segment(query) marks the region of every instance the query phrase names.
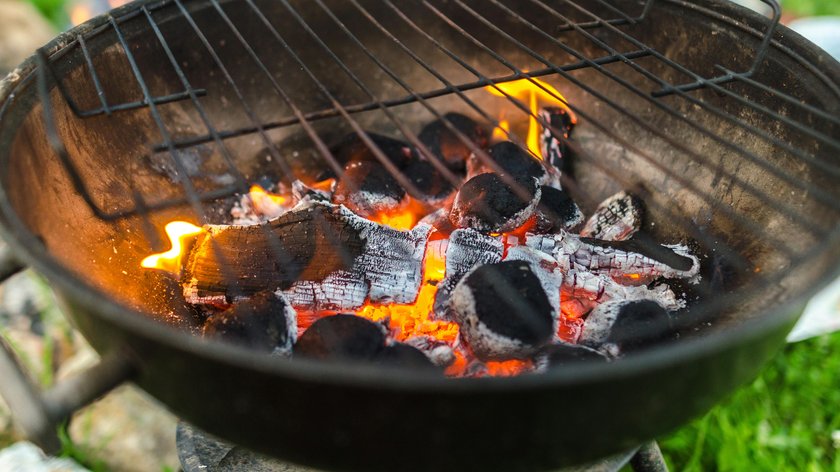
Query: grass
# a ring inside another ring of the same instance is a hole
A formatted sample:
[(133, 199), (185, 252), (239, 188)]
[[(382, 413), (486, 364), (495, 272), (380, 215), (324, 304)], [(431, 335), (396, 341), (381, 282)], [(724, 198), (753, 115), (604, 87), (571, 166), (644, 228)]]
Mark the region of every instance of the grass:
[(793, 13), (799, 16), (834, 15), (840, 15), (840, 1), (836, 0), (782, 0), (783, 11)]
[(840, 472), (840, 368), (840, 332), (835, 334), (787, 346), (770, 364), (753, 383), (739, 390), (726, 401), (701, 418), (659, 442), (672, 471), (783, 471)]

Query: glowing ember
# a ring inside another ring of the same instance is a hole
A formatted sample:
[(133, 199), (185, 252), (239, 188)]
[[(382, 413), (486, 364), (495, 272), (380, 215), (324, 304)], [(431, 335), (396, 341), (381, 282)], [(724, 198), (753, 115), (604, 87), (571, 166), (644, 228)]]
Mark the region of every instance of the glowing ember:
[(417, 215), (411, 211), (400, 211), (393, 213), (381, 213), (371, 218), (371, 220), (392, 228), (403, 230), (409, 230), (413, 228), (418, 220)]
[[(496, 96), (503, 97), (508, 95), (518, 99), (528, 101), (530, 113), (529, 118), (529, 127), (526, 142), (528, 150), (536, 157), (542, 159), (539, 139), (540, 127), (536, 118), (539, 111), (538, 103), (540, 100), (566, 109), (572, 118), (572, 124), (577, 122), (575, 115), (568, 106), (566, 99), (556, 88), (545, 82), (535, 78), (507, 82), (485, 87), (487, 91)], [(509, 123), (505, 120), (500, 122), (500, 127), (494, 130), (493, 137), (502, 140), (507, 139), (506, 135), (502, 130), (509, 131)]]
[(278, 216), (287, 210), (290, 203), (290, 198), (282, 195), (270, 193), (259, 185), (251, 185), (249, 193), (251, 204), (258, 213), (267, 217), (270, 219)]
[(414, 336), (427, 335), (446, 342), (451, 343), (456, 340), (459, 330), (457, 323), (432, 320), (433, 306), (438, 284), (445, 276), (445, 261), (442, 256), (443, 251), (427, 250), (424, 260), (423, 282), (417, 298), (413, 304), (367, 304), (355, 314), (374, 321), (389, 320), (389, 327), (394, 333), (394, 338), (399, 341), (404, 341)]
[(189, 238), (197, 235), (205, 231), (201, 228), (190, 223), (182, 221), (172, 221), (165, 226), (165, 231), (171, 243), (171, 249), (165, 252), (148, 256), (141, 261), (141, 266), (145, 268), (158, 269), (171, 273), (177, 276), (180, 274), (181, 266), (181, 259), (185, 241)]
[(533, 363), (529, 360), (523, 360), (511, 359), (513, 360), (487, 362), (486, 364), (487, 373), (492, 376), (499, 376), (501, 377), (518, 375), (524, 371), (529, 370), (533, 367)]

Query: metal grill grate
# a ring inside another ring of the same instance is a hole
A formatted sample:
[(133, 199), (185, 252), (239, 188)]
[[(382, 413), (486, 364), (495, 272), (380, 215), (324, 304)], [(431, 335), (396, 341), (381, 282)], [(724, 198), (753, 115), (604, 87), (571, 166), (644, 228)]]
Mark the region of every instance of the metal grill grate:
[[(566, 1), (555, 4), (540, 0), (514, 1), (488, 0), (479, 7), (463, 0), (402, 2), (349, 0), (355, 15), (360, 15), (385, 39), (374, 48), (362, 41), (323, 0), (315, 0), (306, 6), (329, 18), (358, 56), (367, 58), (400, 92), (382, 98), (372, 83), (366, 83), (287, 0), (279, 0), (283, 14), (293, 19), (313, 47), (304, 57), (291, 39), (255, 0), (219, 1), (167, 0), (116, 11), (100, 26), (77, 35), (67, 47), (51, 55), (39, 50), (39, 81), (47, 131), (51, 142), (77, 189), (99, 219), (112, 221), (188, 204), (203, 223), (211, 222), (209, 207), (217, 199), (246, 192), (250, 184), (227, 142), (252, 135), (262, 142), (283, 173), (292, 172), (268, 132), (297, 125), (326, 164), (340, 176), (342, 170), (314, 123), (329, 119), (339, 120), (355, 132), (409, 193), (415, 193), (412, 185), (377, 147), (356, 115), (369, 112), (381, 113), (405, 139), (433, 163), (446, 178), (456, 179), (427, 149), (402, 114), (401, 107), (412, 103), (439, 120), (447, 110), (440, 97), (458, 101), (490, 126), (499, 127), (499, 118), (477, 103), (471, 91), (493, 86), (525, 120), (531, 115), (528, 105), (495, 85), (521, 79), (564, 102), (534, 78), (549, 77), (579, 91), (667, 145), (671, 151), (712, 172), (721, 172), (733, 189), (770, 204), (789, 222), (791, 228), (825, 243), (836, 237), (837, 227), (830, 221), (816, 221), (797, 207), (768, 194), (737, 173), (718, 168), (718, 162), (655, 123), (638, 120), (635, 111), (602, 89), (581, 79), (575, 72), (586, 69), (663, 117), (690, 128), (701, 139), (717, 145), (837, 214), (840, 204), (835, 194), (782, 168), (750, 148), (717, 132), (685, 113), (685, 106), (727, 124), (749, 140), (760, 140), (834, 177), (840, 176), (840, 162), (820, 159), (811, 147), (797, 146), (720, 107), (716, 100), (734, 101), (747, 112), (764, 116), (811, 139), (818, 149), (840, 150), (840, 140), (813, 126), (815, 120), (840, 126), (840, 117), (758, 80), (769, 48), (782, 48), (774, 39), (781, 12), (776, 0), (765, 0), (775, 13), (763, 32), (745, 27), (746, 35), (758, 43), (754, 57), (741, 58), (738, 67), (718, 65), (711, 77), (671, 58), (670, 54), (636, 38), (637, 28), (654, 28), (649, 13), (663, 3), (702, 11), (712, 21), (737, 26), (737, 20), (681, 0), (615, 1)], [(130, 194), (134, 206), (111, 211), (99, 203), (58, 136), (48, 88), (52, 83), (79, 120), (146, 108), (160, 133), (161, 141), (150, 146), (149, 153), (168, 153), (183, 191), (181, 197), (155, 200), (134, 189)], [(568, 104), (582, 122), (604, 135), (731, 221), (737, 229), (775, 247), (791, 267), (820, 252), (820, 246), (804, 251), (790, 246), (748, 213), (736, 211), (698, 184), (592, 114), (588, 107), (572, 100)], [(194, 16), (196, 5), (209, 5), (268, 85), (262, 92), (280, 100), (292, 114), (265, 119), (243, 93), (245, 77), (228, 67), (217, 39), (209, 37)], [(160, 19), (180, 24), (181, 34), (196, 38), (227, 84), (227, 97), (248, 119), (240, 126), (222, 126), (206, 109), (204, 100), (216, 98), (192, 73), (172, 45), (178, 38), (167, 36)], [(96, 72), (95, 57), (88, 45), (98, 35), (114, 34), (142, 98), (111, 103)], [(271, 48), (283, 53), (329, 106), (316, 108), (301, 103), (237, 21), (230, 8), (245, 9), (261, 23)], [(743, 254), (675, 208), (653, 199), (647, 202), (705, 248), (712, 248), (740, 271), (755, 269)], [(210, 145), (220, 154), (234, 182), (211, 189), (198, 189), (184, 164), (184, 151)], [(161, 50), (159, 67), (174, 73), (168, 93), (154, 94), (147, 79), (157, 71), (144, 69), (136, 60), (125, 28), (145, 22), (144, 41), (155, 42)], [(100, 103), (86, 108), (63, 85), (54, 69), (63, 59), (79, 55)], [(440, 81), (437, 88), (417, 89), (382, 58), (382, 49), (391, 50)], [(207, 131), (185, 136), (176, 135), (160, 110), (176, 102), (194, 111)], [(469, 80), (453, 80), (403, 38), (407, 35), (422, 37), (429, 49), (458, 65)], [(601, 161), (575, 140), (571, 149), (621, 186), (633, 186), (645, 176), (630, 175)], [(343, 90), (330, 89), (324, 75), (341, 74), (365, 99), (348, 101)], [(765, 107), (751, 98), (756, 92), (772, 95), (798, 111), (796, 116)], [(562, 35), (573, 35), (591, 43), (602, 54), (591, 57), (573, 46)], [(492, 167), (487, 155), (445, 119), (443, 124)], [(430, 22), (459, 38), (456, 46), (438, 37), (426, 27)], [(585, 187), (568, 178), (563, 183), (584, 200), (593, 200)], [(488, 75), (474, 57), (480, 56), (505, 73)], [(512, 30), (526, 30), (541, 42), (526, 44)], [(488, 34), (510, 46), (501, 52), (488, 45)], [(777, 283), (783, 272), (759, 275), (763, 283)], [(537, 17), (550, 19), (556, 26), (548, 31), (535, 23)], [(840, 97), (840, 87), (822, 75), (825, 87)], [(668, 68), (679, 81), (656, 73), (661, 66)], [(384, 23), (376, 12), (387, 12), (395, 21)], [(492, 10), (507, 20), (498, 23), (486, 13)], [(561, 53), (570, 60), (559, 63), (552, 58)], [(697, 91), (714, 91), (714, 101)], [(638, 86), (640, 77), (653, 86), (645, 88)], [(544, 127), (550, 126), (538, 116), (533, 116)], [(520, 139), (510, 134), (510, 139), (522, 146)], [(726, 303), (723, 296), (710, 305)], [(385, 23), (400, 23), (399, 30)], [(146, 220), (149, 234), (156, 232)]]

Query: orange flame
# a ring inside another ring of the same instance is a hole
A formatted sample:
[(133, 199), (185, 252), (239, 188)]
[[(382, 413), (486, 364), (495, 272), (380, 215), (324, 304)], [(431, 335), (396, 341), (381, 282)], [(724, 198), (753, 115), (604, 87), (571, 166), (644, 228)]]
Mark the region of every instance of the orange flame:
[(285, 196), (268, 192), (261, 185), (253, 184), (249, 191), (249, 196), (251, 204), (258, 213), (269, 218), (273, 218), (278, 216), (286, 210), (290, 199)]
[(503, 141), (508, 139), (508, 135), (510, 131), (510, 124), (508, 120), (503, 119), (499, 121), (499, 126), (495, 127), (492, 133), (492, 139), (495, 141)]
[(438, 283), (443, 280), (445, 273), (445, 262), (443, 246), (440, 241), (432, 241), (427, 248), (424, 260), (423, 280), (420, 291), (414, 303), (408, 304), (375, 304), (369, 303), (357, 311), (356, 315), (375, 321), (389, 320), (389, 326), (395, 333), (395, 340), (404, 341), (414, 336), (427, 335), (449, 343), (454, 342), (460, 329), (456, 323), (432, 320), (430, 316), (433, 311), (433, 306)]
[[(526, 142), (528, 150), (536, 157), (543, 158), (541, 153), (539, 135), (540, 135), (539, 124), (536, 118), (539, 111), (539, 100), (564, 108), (572, 118), (572, 122), (576, 122), (575, 116), (569, 107), (565, 98), (558, 90), (549, 84), (537, 78), (525, 79), (488, 86), (484, 88), (493, 95), (501, 97), (510, 96), (522, 100), (527, 98), (530, 112), (528, 132)], [(496, 129), (493, 135), (497, 139)], [(500, 130), (499, 135), (504, 135)]]
[(165, 227), (165, 231), (171, 243), (171, 249), (165, 252), (148, 256), (141, 261), (141, 266), (145, 268), (157, 269), (166, 271), (176, 275), (180, 273), (182, 253), (186, 240), (191, 237), (202, 233), (204, 229), (187, 222), (181, 221), (171, 221)]

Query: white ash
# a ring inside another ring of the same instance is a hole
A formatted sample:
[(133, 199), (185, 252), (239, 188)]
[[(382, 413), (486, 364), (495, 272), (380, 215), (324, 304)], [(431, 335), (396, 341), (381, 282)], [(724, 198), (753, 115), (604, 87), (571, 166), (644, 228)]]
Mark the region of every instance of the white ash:
[(450, 236), (446, 251), (446, 276), (457, 274), (463, 275), (478, 265), (501, 262), (504, 247), (501, 236), (489, 236), (469, 228), (454, 230)]
[(393, 196), (380, 193), (363, 190), (359, 190), (350, 193), (349, 195), (339, 194), (334, 194), (333, 198), (336, 204), (349, 205), (354, 208), (363, 209), (367, 212), (374, 213), (391, 211), (402, 206), (403, 199), (398, 199)]
[[(597, 349), (602, 352), (613, 357), (620, 355), (622, 351), (635, 349), (659, 340), (670, 333), (671, 327), (669, 316), (662, 306), (648, 300), (642, 301), (613, 301), (601, 304), (592, 311), (586, 319), (578, 343)], [(621, 328), (617, 326), (623, 324)]]
[(370, 286), (369, 291), (370, 300), (374, 302), (403, 304), (413, 302), (418, 295), (422, 281), (422, 272), (427, 240), (432, 228), (426, 225), (418, 225), (408, 232), (369, 222), (360, 228), (360, 237), (367, 242), (365, 252), (357, 260), (354, 266), (354, 271), (363, 274)]
[(669, 310), (674, 311), (685, 307), (685, 301), (677, 297), (667, 284), (659, 284), (650, 289), (646, 286), (627, 286), (618, 283), (606, 275), (593, 273), (583, 270), (570, 270), (565, 273), (563, 280), (563, 292), (571, 298), (588, 300), (601, 303), (613, 300), (627, 301), (648, 300), (655, 301)]
[[(555, 346), (567, 347), (571, 349), (580, 350), (605, 360), (609, 360), (611, 356), (606, 356), (598, 350), (582, 344), (573, 344), (562, 341), (556, 341), (553, 346), (548, 346), (548, 350)], [(549, 368), (553, 367), (550, 363), (550, 354), (545, 350), (534, 357), (534, 372), (539, 373), (545, 373)]]
[(647, 283), (659, 277), (672, 278), (695, 279), (699, 271), (699, 260), (685, 245), (662, 245), (677, 255), (691, 260), (691, 268), (687, 270), (680, 270), (647, 256), (633, 252), (585, 243), (577, 236), (564, 232), (553, 235), (528, 235), (525, 242), (528, 246), (550, 254), (558, 261), (565, 270), (576, 270), (608, 275), (625, 283)]
[(595, 238), (610, 241), (616, 241), (627, 240), (641, 228), (642, 209), (640, 199), (623, 191), (621, 191), (603, 201), (588, 220), (580, 232), (581, 236)]
[(356, 272), (338, 271), (329, 275), (323, 280), (318, 282), (310, 281), (300, 281), (295, 283), (288, 289), (275, 292), (286, 297), (294, 308), (308, 310), (352, 310), (362, 307), (368, 295), (368, 286), (363, 276)]
[(508, 249), (507, 253), (504, 260), (514, 260), (527, 262), (533, 272), (539, 280), (541, 285), (547, 296), (552, 308), (552, 317), (555, 321), (553, 332), (557, 333), (557, 321), (560, 315), (560, 292), (564, 277), (561, 269), (556, 260), (544, 253), (525, 246), (516, 246)]
[(446, 343), (431, 336), (417, 336), (407, 339), (405, 343), (420, 350), (436, 365), (442, 367), (446, 367), (452, 364), (455, 360), (455, 356), (454, 349)]

